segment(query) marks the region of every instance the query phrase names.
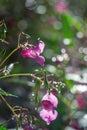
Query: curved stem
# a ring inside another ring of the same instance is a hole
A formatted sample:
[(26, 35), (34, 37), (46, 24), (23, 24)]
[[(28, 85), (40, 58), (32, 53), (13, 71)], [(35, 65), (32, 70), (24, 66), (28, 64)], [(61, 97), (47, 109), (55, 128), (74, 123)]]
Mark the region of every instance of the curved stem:
[(12, 77), (21, 76), (30, 76), (38, 80), (43, 83), (43, 81), (38, 77), (32, 74), (28, 73), (21, 73), (17, 74), (12, 74), (1, 76), (0, 79), (8, 78)]
[(0, 38), (0, 41), (8, 45), (9, 45), (9, 43), (3, 39)]
[(8, 103), (4, 97), (0, 94), (1, 99), (5, 102), (5, 103), (15, 116), (17, 120), (17, 115), (14, 111), (14, 110)]
[(16, 130), (18, 130), (18, 117), (14, 110), (9, 104), (4, 97), (0, 94), (1, 99), (2, 99), (11, 111), (15, 117), (17, 122), (17, 125)]
[(18, 38), (18, 48), (20, 46), (20, 42), (21, 34), (23, 33), (19, 33)]
[(6, 62), (11, 55), (17, 51), (20, 47), (19, 46), (13, 50), (2, 62), (0, 65), (0, 67)]

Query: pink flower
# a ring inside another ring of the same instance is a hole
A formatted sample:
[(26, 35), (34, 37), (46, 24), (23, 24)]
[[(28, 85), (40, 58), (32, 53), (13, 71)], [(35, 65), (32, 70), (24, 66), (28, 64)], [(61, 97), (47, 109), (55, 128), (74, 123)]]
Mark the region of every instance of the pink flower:
[(53, 105), (50, 101), (44, 100), (42, 102), (42, 108), (48, 110), (52, 110), (53, 109)]
[(77, 104), (79, 108), (84, 108), (85, 106), (84, 97), (81, 95), (80, 94), (77, 98)]
[(55, 5), (55, 10), (61, 13), (66, 12), (68, 10), (67, 5), (64, 1), (58, 1)]
[(57, 20), (56, 21), (55, 17), (50, 17), (48, 22), (49, 22), (50, 25), (54, 25), (55, 24)]
[(42, 56), (37, 56), (36, 59), (37, 64), (38, 63), (43, 67), (44, 66), (45, 58)]
[(86, 108), (87, 106), (87, 91), (80, 93), (76, 96), (76, 100), (77, 102), (78, 108), (83, 109), (81, 108)]
[(70, 122), (70, 126), (76, 130), (81, 130), (77, 121), (75, 120), (73, 120)]
[(54, 95), (50, 92), (49, 94), (48, 92), (43, 96), (42, 101), (42, 110), (40, 112), (40, 117), (45, 121), (47, 121), (45, 122), (49, 125), (51, 121), (55, 120), (56, 119), (58, 114), (56, 110), (54, 110), (54, 107), (57, 107), (58, 103), (58, 100), (55, 95)]
[(21, 53), (23, 57), (31, 58), (35, 59), (37, 63), (38, 63), (42, 66), (44, 66), (45, 58), (42, 56), (39, 55), (43, 52), (45, 46), (44, 42), (39, 39), (38, 40), (38, 45), (37, 46), (33, 46), (29, 48), (24, 50), (23, 48), (21, 52)]
[(48, 92), (43, 96), (42, 101), (42, 108), (47, 109), (49, 109), (47, 110), (54, 108), (52, 107), (57, 107), (58, 103), (58, 100), (55, 95), (54, 95), (50, 92), (49, 94)]
[(56, 119), (58, 114), (56, 110), (50, 110), (48, 113), (48, 111), (44, 109), (43, 108), (41, 112), (40, 110), (40, 116), (47, 124), (48, 126), (50, 123), (50, 122)]
[(44, 42), (39, 39), (41, 38), (38, 38), (38, 44), (35, 48), (38, 54), (38, 55), (43, 52), (45, 46)]

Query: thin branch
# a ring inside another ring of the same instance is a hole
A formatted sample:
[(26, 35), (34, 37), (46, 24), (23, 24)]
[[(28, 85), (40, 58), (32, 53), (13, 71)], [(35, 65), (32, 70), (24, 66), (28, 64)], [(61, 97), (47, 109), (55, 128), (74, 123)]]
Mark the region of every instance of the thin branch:
[(5, 103), (15, 116), (17, 120), (17, 115), (14, 111), (14, 110), (8, 103), (4, 97), (0, 94), (1, 99), (5, 102)]
[(18, 48), (20, 45), (20, 40), (22, 33), (19, 33), (18, 38)]
[(9, 57), (19, 49), (19, 47), (18, 47), (14, 49), (5, 59), (1, 62), (0, 67), (7, 61)]
[(85, 85), (87, 85), (87, 83), (76, 81), (72, 81), (76, 84)]
[(1, 76), (0, 79), (8, 78), (12, 77), (23, 76), (30, 76), (38, 80), (43, 83), (43, 81), (38, 77), (33, 74), (27, 73), (21, 73), (17, 74), (12, 74)]
[(5, 41), (4, 39), (0, 39), (0, 41), (6, 44), (7, 45), (9, 45), (9, 42)]

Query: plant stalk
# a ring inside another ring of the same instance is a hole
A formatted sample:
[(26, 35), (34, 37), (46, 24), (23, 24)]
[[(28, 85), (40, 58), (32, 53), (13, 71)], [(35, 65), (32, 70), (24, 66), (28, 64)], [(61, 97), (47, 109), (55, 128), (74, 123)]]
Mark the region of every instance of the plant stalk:
[(1, 62), (0, 67), (8, 60), (11, 55), (17, 51), (20, 47), (19, 46), (13, 50), (5, 59)]
[(8, 78), (12, 77), (21, 76), (30, 76), (38, 80), (43, 83), (43, 81), (38, 77), (32, 74), (28, 73), (21, 73), (17, 74), (12, 74), (1, 76), (0, 79)]

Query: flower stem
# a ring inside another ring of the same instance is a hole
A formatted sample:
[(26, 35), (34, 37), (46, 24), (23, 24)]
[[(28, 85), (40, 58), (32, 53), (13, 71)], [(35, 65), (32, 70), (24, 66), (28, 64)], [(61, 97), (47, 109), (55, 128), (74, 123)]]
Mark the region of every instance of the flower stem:
[(9, 57), (19, 49), (19, 46), (13, 50), (2, 62), (0, 65), (0, 67), (7, 61)]
[(5, 103), (15, 116), (17, 120), (17, 115), (14, 111), (14, 110), (9, 104), (4, 97), (0, 94), (1, 99), (5, 102)]
[(3, 39), (0, 38), (0, 41), (8, 45), (9, 45), (9, 43)]
[(43, 81), (38, 77), (33, 74), (27, 73), (21, 73), (17, 74), (12, 74), (1, 76), (0, 79), (8, 78), (12, 77), (21, 76), (30, 76), (38, 80), (43, 83)]
[(6, 100), (0, 93), (1, 100), (2, 99), (11, 111), (15, 117), (17, 122), (17, 125), (16, 130), (18, 130), (18, 117), (14, 110)]
[(18, 48), (20, 46), (20, 42), (21, 34), (23, 33), (19, 33), (18, 38)]

